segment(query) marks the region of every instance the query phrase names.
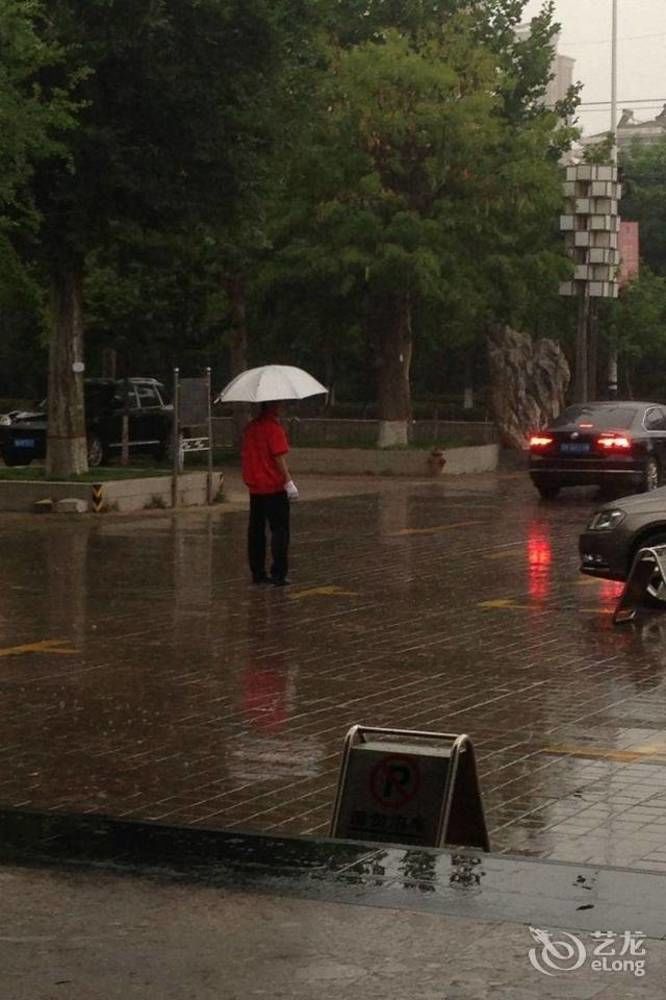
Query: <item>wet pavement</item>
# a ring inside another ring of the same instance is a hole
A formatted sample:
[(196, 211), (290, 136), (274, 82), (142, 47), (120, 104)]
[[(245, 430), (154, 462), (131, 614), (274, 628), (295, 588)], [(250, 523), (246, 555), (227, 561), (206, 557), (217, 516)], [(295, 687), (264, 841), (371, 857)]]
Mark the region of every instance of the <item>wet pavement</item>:
[[(245, 1000), (250, 997), (331, 1000), (355, 996), (376, 1000), (574, 1000), (662, 1000), (666, 994), (666, 942), (651, 939), (636, 941), (641, 958), (618, 960), (633, 965), (634, 971), (613, 971), (610, 958), (593, 958), (599, 948), (608, 956), (608, 942), (579, 932), (575, 936), (552, 933), (561, 958), (573, 941), (585, 954), (557, 964), (558, 975), (541, 964), (542, 948), (536, 948), (528, 927), (513, 922), (483, 923), (462, 914), (454, 918), (433, 910), (420, 912), (374, 906), (351, 906), (328, 900), (290, 897), (146, 878), (129, 880), (114, 873), (31, 871), (3, 868), (0, 874), (7, 934), (0, 936), (1, 1000), (117, 1000)], [(622, 952), (624, 937), (618, 934), (616, 954)]]
[[(576, 538), (596, 500), (592, 494), (572, 491), (553, 504), (541, 503), (522, 473), (431, 481), (299, 479), (303, 501), (294, 510), (292, 588), (252, 588), (245, 565), (245, 514), (239, 503), (210, 512), (78, 518), (0, 516), (0, 805), (95, 814), (217, 828), (321, 835), (327, 832), (343, 735), (352, 723), (470, 733), (476, 747), (493, 850), (553, 859), (666, 871), (666, 617), (650, 616), (626, 630), (614, 629), (610, 620), (619, 587), (579, 577)], [(233, 474), (225, 488), (232, 501), (242, 497)]]
[(360, 991), (365, 998), (438, 1000), (522, 1000), (575, 997), (582, 1000), (662, 1000), (666, 995), (666, 914), (663, 903), (663, 877), (650, 872), (481, 854), (472, 851), (383, 847), (321, 838), (273, 837), (51, 812), (0, 810), (0, 882), (2, 901), (0, 1000), (49, 1000), (61, 994), (70, 998), (224, 997), (339, 998)]
[(3, 868), (18, 865), (68, 871), (95, 871), (165, 879), (218, 888), (222, 893), (239, 890), (347, 904), (470, 918), (480, 923), (505, 922), (591, 933), (601, 927), (630, 930), (666, 944), (666, 910), (664, 906), (663, 877), (652, 872), (487, 854), (469, 849), (430, 849), (311, 837), (283, 837), (114, 819), (100, 816), (0, 809), (0, 863)]

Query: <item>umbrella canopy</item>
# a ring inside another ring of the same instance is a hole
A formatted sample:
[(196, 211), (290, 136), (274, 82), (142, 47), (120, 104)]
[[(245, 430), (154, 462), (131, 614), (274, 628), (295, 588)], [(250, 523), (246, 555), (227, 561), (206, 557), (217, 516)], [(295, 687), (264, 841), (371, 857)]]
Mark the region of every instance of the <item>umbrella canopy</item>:
[(264, 402), (282, 400), (296, 400), (327, 392), (326, 388), (304, 370), (293, 366), (267, 365), (245, 371), (232, 380), (217, 397), (215, 402)]

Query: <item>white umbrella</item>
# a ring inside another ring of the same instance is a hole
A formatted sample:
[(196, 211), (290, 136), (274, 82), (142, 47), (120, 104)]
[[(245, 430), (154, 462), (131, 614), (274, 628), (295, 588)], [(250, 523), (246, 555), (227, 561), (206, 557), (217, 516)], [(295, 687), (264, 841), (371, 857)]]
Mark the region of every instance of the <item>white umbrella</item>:
[(327, 392), (325, 387), (305, 371), (297, 367), (280, 365), (267, 365), (243, 372), (232, 380), (216, 397), (215, 402), (261, 402), (300, 399)]

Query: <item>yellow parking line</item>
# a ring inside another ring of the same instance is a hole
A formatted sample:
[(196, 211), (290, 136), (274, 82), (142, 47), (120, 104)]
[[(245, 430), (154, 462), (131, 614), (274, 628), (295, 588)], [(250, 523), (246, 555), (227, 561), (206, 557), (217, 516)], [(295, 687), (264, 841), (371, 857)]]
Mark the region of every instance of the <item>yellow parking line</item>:
[(67, 639), (51, 639), (32, 643), (19, 645), (0, 649), (0, 657), (4, 657), (35, 653), (40, 653), (45, 652), (60, 655), (72, 655), (78, 652)]
[[(477, 607), (484, 610), (517, 610), (538, 611), (543, 614), (547, 610), (538, 604), (521, 604), (511, 598), (499, 598), (478, 603)], [(597, 615), (612, 615), (614, 612), (614, 607), (600, 607), (592, 608), (588, 607), (576, 609), (576, 613), (580, 614)]]
[(621, 763), (633, 763), (650, 758), (666, 757), (666, 750), (649, 749), (649, 745), (643, 749), (639, 748), (632, 750), (618, 750), (564, 745), (557, 747), (547, 747), (538, 752), (553, 755), (580, 758), (601, 759)]
[(498, 599), (482, 602), (477, 605), (480, 608), (487, 610), (534, 610), (533, 606), (516, 604), (514, 600), (509, 598), (510, 599)]
[(327, 586), (317, 587), (299, 591), (290, 591), (288, 595), (290, 600), (298, 600), (312, 597), (325, 596), (343, 596), (354, 597), (358, 596), (357, 592), (350, 591), (333, 585)]
[(640, 744), (635, 748), (637, 752), (647, 753), (659, 755), (666, 755), (666, 740), (658, 740), (654, 742), (650, 741)]
[(467, 521), (465, 522), (459, 522), (425, 528), (407, 528), (394, 532), (389, 533), (390, 537), (394, 537), (416, 535), (424, 535), (433, 534), (454, 529), (482, 524), (485, 522), (479, 521)]

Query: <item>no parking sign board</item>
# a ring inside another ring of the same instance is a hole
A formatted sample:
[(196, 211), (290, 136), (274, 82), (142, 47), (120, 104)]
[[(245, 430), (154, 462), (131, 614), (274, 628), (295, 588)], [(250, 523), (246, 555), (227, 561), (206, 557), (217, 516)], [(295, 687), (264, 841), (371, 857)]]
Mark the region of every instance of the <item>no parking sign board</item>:
[(375, 764), (372, 770), (370, 778), (370, 791), (373, 799), (382, 808), (395, 810), (404, 808), (416, 797), (420, 788), (420, 768), (418, 759), (407, 756), (390, 755), (384, 757)]
[(467, 736), (382, 729), (354, 726), (347, 734), (331, 828), (331, 836), (421, 846), (441, 846), (452, 844), (489, 850), (489, 845), (471, 742)]

